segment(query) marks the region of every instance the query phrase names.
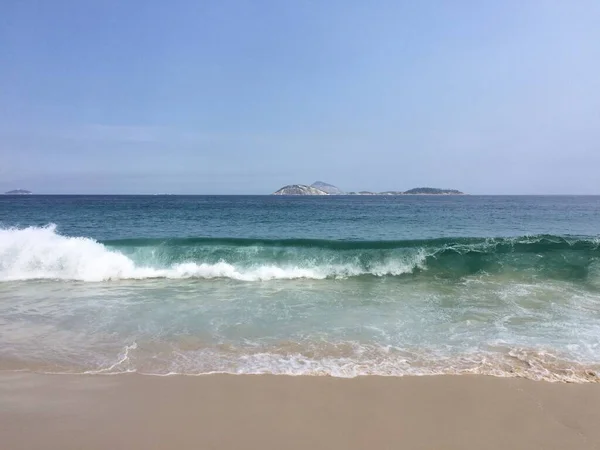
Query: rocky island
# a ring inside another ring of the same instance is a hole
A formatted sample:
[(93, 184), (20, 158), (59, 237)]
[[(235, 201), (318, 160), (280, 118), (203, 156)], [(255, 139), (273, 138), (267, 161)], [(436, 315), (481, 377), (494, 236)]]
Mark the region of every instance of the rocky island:
[(288, 185), (283, 187), (277, 191), (271, 195), (331, 195), (319, 189), (311, 186), (299, 184), (294, 185)]
[(435, 188), (424, 187), (420, 188), (414, 188), (404, 192), (403, 195), (464, 195), (464, 193), (460, 191), (453, 189), (443, 189)]
[(271, 195), (368, 195), (372, 196), (379, 195), (390, 195), (394, 196), (405, 195), (466, 195), (462, 192), (454, 189), (445, 189), (425, 187), (414, 188), (406, 191), (395, 191), (373, 192), (369, 191), (349, 192), (345, 192), (333, 185), (321, 181), (317, 181), (311, 185), (298, 184), (285, 186)]
[(316, 181), (310, 186), (316, 188), (330, 195), (344, 195), (344, 192), (337, 187), (331, 184), (320, 181)]
[(31, 195), (32, 193), (32, 192), (27, 190), (21, 189), (16, 189), (18, 190), (13, 190), (6, 192), (5, 191), (5, 195)]

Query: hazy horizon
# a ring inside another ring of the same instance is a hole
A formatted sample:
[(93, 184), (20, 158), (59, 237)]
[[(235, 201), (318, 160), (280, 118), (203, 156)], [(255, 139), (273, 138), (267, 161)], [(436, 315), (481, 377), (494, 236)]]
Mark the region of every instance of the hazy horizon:
[(272, 1), (184, 1), (72, 2), (64, 0), (48, 3), (8, 0), (0, 22), (2, 40), (0, 80), (6, 88), (0, 91), (0, 192), (22, 188), (38, 194), (270, 194), (285, 185), (326, 181), (346, 191), (401, 191), (424, 186), (458, 190), (471, 194), (600, 194), (597, 172), (600, 156), (600, 3), (589, 0), (570, 2), (536, 0), (478, 4), (465, 2), (443, 3), (330, 1), (323, 4), (307, 0), (291, 4)]

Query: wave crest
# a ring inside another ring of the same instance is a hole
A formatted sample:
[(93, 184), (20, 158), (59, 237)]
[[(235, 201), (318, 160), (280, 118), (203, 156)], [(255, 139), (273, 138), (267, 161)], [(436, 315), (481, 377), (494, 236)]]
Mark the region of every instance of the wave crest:
[[(169, 263), (173, 258), (153, 248), (150, 253), (140, 252), (138, 247), (129, 247), (130, 255), (123, 254), (124, 248), (113, 249), (91, 238), (63, 236), (57, 233), (55, 224), (42, 227), (30, 227), (22, 229), (0, 229), (0, 281), (19, 281), (39, 279), (70, 280), (95, 282), (125, 279), (169, 278), (173, 279), (194, 278), (226, 278), (243, 281), (258, 281), (280, 279), (322, 279), (334, 277), (346, 277), (370, 274), (378, 276), (395, 275), (412, 271), (414, 264), (402, 264), (397, 261), (375, 266), (368, 270), (350, 262), (345, 264), (315, 264), (310, 261), (274, 263), (263, 261), (247, 261), (229, 262), (223, 259), (205, 263), (196, 255), (182, 256), (183, 262)], [(205, 259), (215, 259), (208, 252)]]
[(506, 271), (516, 276), (540, 276), (594, 282), (600, 262), (599, 240), (544, 235), (515, 238), (466, 238), (401, 241), (337, 241), (298, 239), (278, 240), (206, 238), (169, 239), (135, 239), (99, 242), (87, 237), (70, 237), (59, 234), (54, 224), (42, 227), (0, 229), (0, 281), (47, 279), (89, 281), (93, 282), (126, 279), (169, 278), (225, 278), (243, 281), (257, 281), (281, 279), (318, 279), (364, 276), (396, 276), (406, 274), (452, 278)]

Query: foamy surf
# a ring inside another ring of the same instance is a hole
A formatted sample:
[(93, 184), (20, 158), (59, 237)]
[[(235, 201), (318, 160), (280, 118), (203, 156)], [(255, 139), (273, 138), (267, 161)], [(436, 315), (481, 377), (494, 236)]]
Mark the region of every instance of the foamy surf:
[(67, 237), (57, 234), (55, 224), (44, 227), (30, 227), (22, 229), (0, 229), (0, 280), (6, 281), (42, 279), (51, 279), (93, 281), (99, 281), (122, 278), (147, 276), (152, 274), (152, 270), (148, 268), (136, 268), (134, 263), (122, 253), (107, 250), (103, 245), (90, 238), (80, 237)]
[(54, 225), (39, 227), (0, 229), (0, 281), (17, 281), (53, 279), (97, 282), (113, 280), (150, 279), (154, 278), (179, 279), (193, 278), (206, 279), (220, 278), (244, 281), (345, 278), (364, 276), (380, 277), (427, 273), (431, 277), (460, 279), (474, 275), (504, 273), (517, 280), (523, 277), (572, 280), (597, 285), (600, 251), (597, 239), (577, 238), (544, 235), (515, 238), (459, 238), (412, 241), (363, 241), (288, 239), (281, 240), (218, 238), (135, 239), (99, 242), (89, 237), (62, 236)]
[(294, 264), (289, 262), (277, 265), (262, 261), (246, 261), (241, 265), (221, 260), (215, 262), (185, 261), (167, 265), (151, 252), (152, 265), (136, 262), (130, 257), (95, 240), (87, 237), (72, 237), (60, 235), (57, 231), (56, 225), (52, 224), (44, 227), (37, 227), (0, 229), (0, 281), (53, 280), (67, 280), (93, 282), (116, 280), (136, 280), (158, 278), (176, 279), (195, 278), (213, 279), (224, 278), (242, 281), (262, 281), (273, 280), (342, 278), (363, 275), (383, 276), (409, 273), (423, 261), (425, 255), (417, 254), (413, 263), (395, 260), (374, 264), (367, 269), (351, 262), (343, 263), (314, 262), (309, 259), (302, 261), (302, 265)]
[[(134, 342), (125, 346), (112, 361), (110, 357), (102, 357), (107, 361), (92, 368), (84, 369), (80, 366), (52, 365), (42, 362), (13, 362), (13, 369), (52, 374), (114, 375), (132, 373), (155, 376), (183, 375), (196, 376), (212, 374), (314, 376), (330, 376), (340, 378), (352, 378), (364, 376), (378, 376), (395, 377), (475, 374), (502, 377), (524, 378), (537, 381), (579, 383), (600, 383), (600, 364), (580, 362), (562, 358), (546, 350), (515, 348), (496, 351), (477, 351), (460, 354), (445, 354), (439, 351), (411, 351), (372, 344), (362, 345), (356, 342), (343, 342), (324, 344), (314, 343), (294, 344), (292, 348), (265, 348), (257, 344), (243, 348), (228, 346), (218, 346), (211, 348), (173, 348), (169, 343), (147, 343), (140, 345)], [(6, 362), (0, 359), (0, 371)]]

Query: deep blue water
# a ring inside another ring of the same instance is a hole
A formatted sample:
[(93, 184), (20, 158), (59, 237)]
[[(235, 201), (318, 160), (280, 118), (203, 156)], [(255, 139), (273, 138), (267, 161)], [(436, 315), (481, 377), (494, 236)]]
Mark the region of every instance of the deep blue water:
[(600, 196), (343, 196), (321, 197), (237, 196), (0, 196), (0, 223), (4, 226), (41, 226), (54, 222), (61, 233), (74, 236), (87, 236), (101, 240), (148, 237), (199, 237), (306, 238), (369, 240), (429, 239), (441, 237), (492, 237), (540, 234), (597, 236), (600, 232)]

